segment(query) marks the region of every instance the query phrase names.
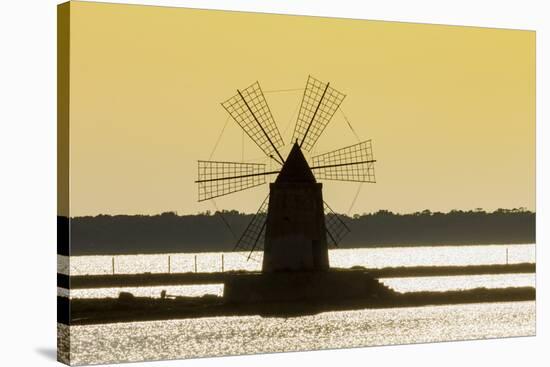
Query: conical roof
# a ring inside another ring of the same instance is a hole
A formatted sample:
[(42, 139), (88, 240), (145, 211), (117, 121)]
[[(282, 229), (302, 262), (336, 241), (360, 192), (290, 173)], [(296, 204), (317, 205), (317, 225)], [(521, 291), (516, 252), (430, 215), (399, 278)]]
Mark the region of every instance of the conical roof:
[(314, 176), (298, 144), (295, 142), (275, 182), (276, 183), (315, 183), (316, 181)]

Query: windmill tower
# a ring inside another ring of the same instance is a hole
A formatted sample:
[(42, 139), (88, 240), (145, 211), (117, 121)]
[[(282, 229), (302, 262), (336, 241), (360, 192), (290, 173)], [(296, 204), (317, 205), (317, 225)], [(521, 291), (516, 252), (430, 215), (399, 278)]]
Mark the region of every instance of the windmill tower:
[(207, 200), (265, 184), (267, 175), (278, 175), (270, 186), (270, 192), (236, 244), (235, 249), (249, 252), (248, 258), (254, 258), (264, 249), (262, 272), (307, 271), (325, 271), (329, 269), (328, 247), (337, 245), (350, 230), (323, 200), (321, 180), (375, 182), (373, 153), (370, 140), (312, 157), (310, 165), (302, 152), (310, 152), (346, 96), (322, 81), (309, 76), (305, 88), (292, 139), (292, 149), (285, 160), (280, 152), (284, 143), (258, 82), (242, 90), (221, 104), (233, 119), (267, 156), (282, 165), (279, 170), (267, 171), (266, 164), (210, 161), (198, 161), (198, 182), (199, 201)]
[(328, 251), (322, 193), (322, 184), (317, 182), (302, 152), (298, 143), (294, 143), (292, 149), (274, 183), (270, 184), (269, 206), (267, 215), (264, 253), (262, 270), (266, 272), (277, 271), (293, 271), (297, 270), (306, 271), (317, 271), (328, 270), (329, 266)]

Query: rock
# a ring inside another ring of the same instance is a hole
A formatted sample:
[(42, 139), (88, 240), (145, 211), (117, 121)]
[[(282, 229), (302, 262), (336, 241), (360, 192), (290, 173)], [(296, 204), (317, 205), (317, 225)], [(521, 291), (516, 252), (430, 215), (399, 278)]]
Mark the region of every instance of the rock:
[(119, 295), (118, 300), (121, 302), (130, 302), (134, 301), (135, 297), (132, 293), (126, 292), (120, 292)]

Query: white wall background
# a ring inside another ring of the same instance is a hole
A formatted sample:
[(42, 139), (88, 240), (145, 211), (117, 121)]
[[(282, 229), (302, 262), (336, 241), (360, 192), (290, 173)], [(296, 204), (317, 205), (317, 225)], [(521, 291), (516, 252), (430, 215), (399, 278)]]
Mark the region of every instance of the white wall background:
[[(56, 331), (56, 218), (55, 158), (56, 150), (56, 1), (52, 0), (0, 1), (0, 247), (1, 294), (0, 309), (0, 366), (38, 366), (55, 364)], [(344, 0), (332, 1), (272, 0), (254, 1), (220, 0), (156, 1), (136, 0), (135, 3), (282, 13), (460, 25), (529, 29), (537, 31), (537, 291), (537, 337), (467, 342), (460, 342), (252, 356), (133, 364), (137, 366), (280, 366), (307, 365), (332, 366), (344, 363), (352, 365), (415, 366), (548, 366), (550, 338), (549, 303), (549, 200), (549, 145), (543, 145), (550, 140), (547, 115), (549, 95), (550, 10), (547, 1), (460, 0), (456, 1), (432, 0), (393, 0), (374, 2)], [(130, 1), (110, 1), (122, 4)]]

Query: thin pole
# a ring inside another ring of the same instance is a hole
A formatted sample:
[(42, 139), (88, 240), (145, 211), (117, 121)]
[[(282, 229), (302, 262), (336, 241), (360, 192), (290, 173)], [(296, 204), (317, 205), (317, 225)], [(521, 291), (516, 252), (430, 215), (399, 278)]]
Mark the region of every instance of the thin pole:
[(329, 236), (333, 242), (336, 247), (338, 247), (338, 246), (337, 242), (333, 236), (330, 231), (327, 230), (326, 232)]
[(168, 273), (171, 273), (171, 258), (169, 254), (168, 257)]
[(235, 176), (216, 178), (212, 179), (198, 180), (194, 182), (196, 183), (211, 182), (216, 181), (232, 179), (245, 178), (249, 177), (265, 175), (277, 174), (281, 171), (269, 171), (271, 172), (266, 172), (251, 174)]
[(324, 97), (327, 91), (330, 84), (330, 81), (326, 86), (324, 90), (318, 105), (308, 126), (305, 133), (299, 146), (301, 148), (309, 131), (312, 124), (316, 116)]
[[(269, 155), (269, 157), (281, 165), (283, 165), (283, 163), (281, 162), (272, 155)], [(271, 163), (271, 161), (269, 162)], [(271, 168), (271, 164), (270, 165)]]
[(115, 259), (113, 255), (112, 260), (112, 273), (114, 276), (115, 272)]
[(508, 246), (506, 249), (506, 265), (510, 264), (509, 263), (509, 258), (508, 254), (509, 256)]
[(266, 219), (263, 224), (258, 234), (254, 243), (254, 245), (251, 249), (249, 255), (248, 254), (247, 261), (248, 261), (252, 255), (253, 251), (254, 251), (266, 225), (267, 221)]
[(347, 163), (335, 164), (319, 166), (314, 166), (309, 169), (318, 169), (329, 168), (345, 166), (352, 165), (356, 165), (368, 163), (375, 163), (378, 161), (374, 160), (368, 160), (364, 161), (352, 162)]
[(250, 107), (242, 94), (240, 90), (237, 90), (238, 93), (249, 111), (252, 115), (254, 119), (257, 123), (260, 128), (275, 151), (281, 160), (283, 162), (284, 162), (284, 158), (283, 158), (271, 139), (265, 130), (263, 126), (262, 126)]
[(197, 255), (195, 255), (194, 258), (194, 268), (196, 274), (197, 272)]
[(224, 255), (222, 252), (221, 257), (221, 271), (223, 274), (224, 270)]

